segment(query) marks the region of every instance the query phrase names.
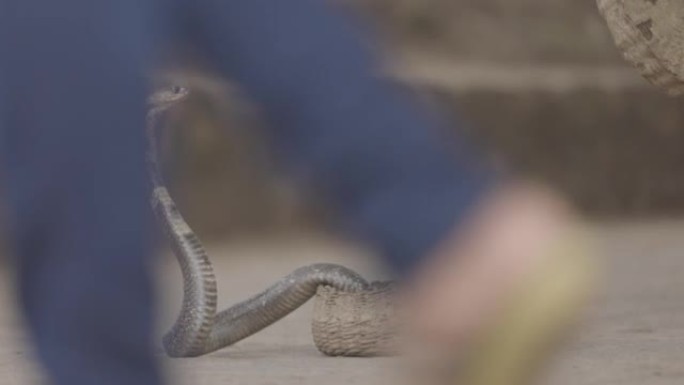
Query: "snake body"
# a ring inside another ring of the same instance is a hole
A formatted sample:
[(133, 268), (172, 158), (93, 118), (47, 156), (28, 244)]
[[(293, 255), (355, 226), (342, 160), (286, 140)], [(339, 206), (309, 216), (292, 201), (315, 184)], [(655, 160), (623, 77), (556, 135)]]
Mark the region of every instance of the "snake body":
[(264, 291), (217, 314), (217, 282), (209, 257), (197, 236), (183, 218), (163, 182), (158, 163), (157, 130), (163, 113), (186, 96), (188, 92), (185, 88), (173, 87), (156, 92), (150, 97), (147, 127), (148, 143), (148, 170), (152, 183), (152, 208), (170, 240), (172, 249), (180, 265), (182, 274), (184, 291), (181, 309), (173, 326), (163, 337), (163, 348), (170, 357), (195, 357), (207, 354), (231, 345), (263, 329), (289, 314), (313, 297), (320, 287), (328, 287), (338, 291), (347, 293), (368, 291), (371, 286), (357, 273), (342, 266), (330, 264), (317, 264), (300, 268), (285, 277)]

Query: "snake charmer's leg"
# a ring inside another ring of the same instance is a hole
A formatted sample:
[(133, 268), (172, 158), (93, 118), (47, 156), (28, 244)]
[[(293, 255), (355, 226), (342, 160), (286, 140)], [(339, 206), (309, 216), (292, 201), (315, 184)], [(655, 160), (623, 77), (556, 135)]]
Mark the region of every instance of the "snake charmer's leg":
[(3, 55), (10, 95), (2, 135), (6, 143), (1, 163), (7, 169), (2, 184), (7, 187), (12, 237), (14, 241), (21, 304), (40, 359), (47, 369), (53, 383), (59, 385), (153, 385), (162, 383), (152, 345), (153, 309), (150, 263), (152, 233), (145, 161), (146, 71), (152, 50), (150, 12), (151, 1), (142, 0), (64, 0), (0, 0), (0, 24), (11, 39), (10, 55)]
[(234, 0), (181, 0), (187, 8), (178, 14), (193, 18), (188, 24), (196, 46), (201, 47), (226, 75), (237, 80), (266, 113), (273, 145), (292, 173), (321, 190), (336, 209), (344, 225), (379, 248), (392, 267), (405, 274), (444, 235), (490, 184), (492, 174), (478, 164), (478, 159), (463, 142), (456, 139), (445, 125), (416, 103), (411, 97), (380, 77), (362, 27), (329, 2), (317, 0)]

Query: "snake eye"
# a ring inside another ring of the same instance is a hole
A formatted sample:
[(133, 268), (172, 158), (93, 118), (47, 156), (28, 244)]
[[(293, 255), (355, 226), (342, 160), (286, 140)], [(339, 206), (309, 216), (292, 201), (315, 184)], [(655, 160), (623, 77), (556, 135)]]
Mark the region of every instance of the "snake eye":
[(182, 92), (183, 90), (183, 88), (179, 86), (173, 86), (172, 91), (174, 94), (178, 94)]

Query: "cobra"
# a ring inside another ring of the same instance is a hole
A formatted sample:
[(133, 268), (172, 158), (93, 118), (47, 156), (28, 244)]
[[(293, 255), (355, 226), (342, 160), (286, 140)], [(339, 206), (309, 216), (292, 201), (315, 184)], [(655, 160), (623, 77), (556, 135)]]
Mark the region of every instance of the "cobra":
[[(360, 307), (372, 305), (371, 314), (379, 308), (372, 303), (375, 298), (386, 304), (390, 286), (383, 284), (370, 284), (356, 272), (342, 266), (331, 264), (317, 264), (299, 268), (260, 293), (223, 311), (217, 312), (217, 280), (208, 255), (200, 240), (184, 219), (164, 184), (158, 160), (158, 130), (164, 113), (188, 95), (188, 89), (181, 87), (170, 87), (157, 92), (150, 97), (147, 124), (148, 145), (147, 164), (152, 186), (151, 204), (160, 224), (164, 229), (181, 269), (183, 282), (183, 296), (181, 309), (172, 327), (163, 337), (163, 348), (170, 357), (198, 357), (232, 345), (271, 325), (295, 310), (315, 296), (320, 287), (323, 298), (316, 304), (318, 319), (314, 320), (314, 338), (320, 350), (329, 355), (374, 355), (386, 353), (388, 344), (382, 342), (392, 340), (383, 324), (393, 316), (387, 311), (369, 315)], [(360, 322), (350, 312), (357, 312), (364, 320)], [(344, 318), (335, 314), (337, 307), (344, 313)], [(383, 305), (379, 309), (388, 309), (392, 305)], [(356, 324), (366, 325), (354, 331)]]

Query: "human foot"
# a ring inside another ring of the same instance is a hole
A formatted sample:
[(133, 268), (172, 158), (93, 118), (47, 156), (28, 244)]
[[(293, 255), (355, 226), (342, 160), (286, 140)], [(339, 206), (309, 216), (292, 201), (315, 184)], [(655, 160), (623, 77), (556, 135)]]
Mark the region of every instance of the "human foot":
[[(570, 255), (571, 263), (560, 266), (558, 252), (574, 252), (572, 243), (564, 244), (571, 237), (577, 237), (579, 221), (562, 198), (544, 187), (531, 184), (519, 184), (499, 189), (483, 200), (468, 219), (436, 250), (416, 275), (407, 293), (407, 314), (412, 344), (419, 344), (420, 348), (411, 350), (420, 351), (424, 359), (431, 360), (437, 357), (448, 357), (452, 365), (456, 355), (466, 356), (484, 338), (483, 334), (510, 310), (512, 300), (521, 301), (512, 295), (526, 285), (537, 285), (534, 290), (549, 291), (547, 298), (525, 292), (524, 303), (517, 304), (529, 314), (539, 313), (540, 319), (525, 319), (518, 323), (518, 334), (525, 334), (525, 329), (536, 322), (539, 328), (551, 328), (556, 326), (547, 323), (555, 318), (545, 312), (552, 312), (556, 315), (566, 314), (562, 307), (574, 306), (584, 294), (582, 288), (588, 275), (584, 265), (578, 265), (582, 259)], [(553, 288), (546, 289), (551, 282), (544, 281), (544, 276), (567, 283), (560, 291)], [(531, 339), (542, 335), (511, 343), (519, 346), (505, 348), (511, 351), (532, 343)], [(558, 308), (549, 308), (548, 300), (558, 302)], [(548, 270), (538, 274), (542, 267)], [(490, 345), (489, 350), (499, 349)], [(491, 357), (499, 353), (489, 352)], [(518, 351), (517, 356), (526, 354)], [(511, 325), (511, 332), (517, 325)], [(562, 322), (560, 318), (553, 323)]]

